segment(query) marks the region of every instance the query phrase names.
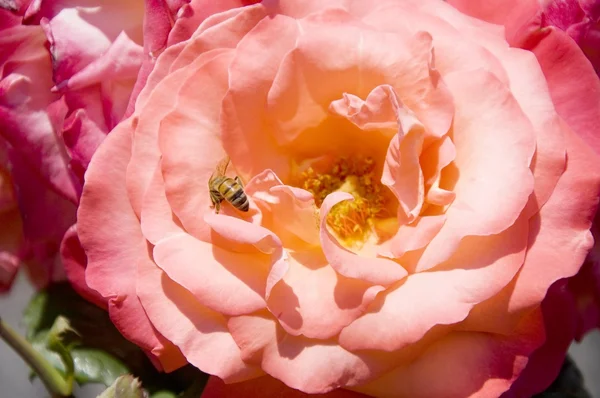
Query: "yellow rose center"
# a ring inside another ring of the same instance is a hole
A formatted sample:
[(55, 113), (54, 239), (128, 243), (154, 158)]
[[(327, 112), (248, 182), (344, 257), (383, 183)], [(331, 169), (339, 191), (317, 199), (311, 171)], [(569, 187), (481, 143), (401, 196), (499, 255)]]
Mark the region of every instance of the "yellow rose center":
[(341, 158), (335, 161), (326, 172), (318, 172), (310, 167), (300, 174), (298, 186), (314, 194), (316, 205), (320, 207), (326, 196), (333, 192), (348, 192), (354, 197), (354, 201), (344, 201), (337, 204), (332, 208), (327, 218), (327, 225), (345, 247), (356, 248), (377, 234), (376, 222), (388, 215), (386, 193), (389, 189), (382, 185), (376, 173), (374, 160), (369, 157), (361, 157), (357, 158)]

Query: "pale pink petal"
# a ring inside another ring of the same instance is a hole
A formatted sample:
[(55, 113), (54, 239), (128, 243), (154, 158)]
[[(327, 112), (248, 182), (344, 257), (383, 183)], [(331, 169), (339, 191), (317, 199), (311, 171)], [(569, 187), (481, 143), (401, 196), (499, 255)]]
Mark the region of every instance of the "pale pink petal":
[(445, 215), (438, 215), (436, 216), (430, 216), (418, 217), (414, 222), (400, 226), (396, 234), (389, 243), (390, 254), (396, 258), (399, 258), (407, 252), (424, 248), (441, 229), (446, 219)]
[[(384, 84), (391, 85), (403, 104), (417, 115), (432, 135), (440, 136), (446, 133), (450, 126), (453, 109), (451, 97), (433, 65), (431, 36), (422, 32), (413, 37), (387, 32), (382, 32), (366, 29), (354, 21), (349, 14), (337, 9), (314, 15), (302, 22), (303, 33), (299, 38), (296, 48), (287, 55), (281, 64), (268, 97), (269, 121), (274, 127), (274, 137), (281, 146), (294, 143), (293, 150), (300, 152), (311, 148), (311, 142), (323, 140), (327, 135), (334, 145), (349, 146), (348, 132), (334, 130), (343, 126), (318, 127), (330, 116), (328, 110), (330, 103), (346, 94), (351, 94), (360, 98), (367, 98), (372, 89)], [(306, 132), (307, 127), (314, 127)]]
[[(86, 282), (90, 288), (97, 291), (108, 300), (108, 310), (112, 321), (125, 337), (157, 356), (169, 358), (176, 348), (162, 337), (154, 328), (148, 319), (136, 294), (137, 261), (146, 254), (146, 242), (141, 233), (139, 222), (131, 207), (124, 184), (126, 167), (131, 155), (131, 120), (127, 120), (109, 135), (94, 156), (86, 174), (86, 182), (78, 212), (78, 236), (87, 255)], [(162, 363), (165, 368), (169, 368), (166, 363)], [(108, 163), (112, 167), (103, 167)]]
[(242, 350), (246, 349), (245, 357), (252, 357), (257, 354), (263, 370), (275, 378), (280, 380), (290, 387), (311, 394), (320, 394), (328, 392), (340, 387), (356, 385), (370, 378), (371, 373), (378, 369), (378, 364), (370, 360), (344, 350), (334, 340), (311, 340), (300, 336), (296, 337), (287, 334), (281, 330), (273, 320), (259, 316), (243, 316), (230, 319), (228, 326), (230, 331), (236, 342), (242, 346)]
[(566, 136), (568, 164), (567, 169), (559, 181), (551, 197), (537, 214), (529, 220), (530, 241), (526, 259), (519, 274), (495, 297), (476, 306), (470, 314), (466, 325), (470, 330), (493, 331), (509, 331), (525, 312), (542, 301), (551, 285), (557, 280), (575, 275), (579, 271), (586, 256), (593, 244), (593, 239), (589, 230), (595, 215), (600, 187), (600, 181), (596, 166), (598, 159), (591, 149), (570, 131), (565, 129)]
[(426, 190), (430, 188), (437, 181), (439, 181), (442, 170), (452, 162), (456, 155), (456, 150), (454, 144), (449, 136), (446, 136), (433, 142), (422, 152), (420, 160)]
[[(206, 62), (190, 75), (178, 93), (176, 108), (164, 117), (160, 124), (159, 133), (159, 146), (163, 157), (161, 163), (167, 198), (173, 210), (187, 231), (199, 239), (209, 241), (209, 227), (202, 222), (204, 215), (213, 212), (208, 183), (220, 162), (226, 157), (219, 135), (219, 115), (221, 100), (228, 87), (228, 66), (232, 58), (232, 53), (225, 51)], [(237, 168), (237, 163), (232, 163), (230, 169)], [(199, 96), (199, 91), (204, 94)]]
[(187, 290), (203, 305), (222, 314), (233, 316), (251, 313), (267, 307), (264, 298), (266, 281), (270, 265), (269, 257), (257, 251), (253, 253), (239, 253), (198, 240), (188, 234), (179, 234), (161, 240), (156, 245), (153, 252), (156, 263), (168, 276)]
[(389, 285), (402, 279), (407, 276), (407, 271), (398, 263), (385, 258), (371, 257), (363, 257), (356, 254), (341, 246), (333, 235), (329, 230), (326, 221), (328, 215), (333, 206), (338, 203), (345, 200), (355, 200), (349, 193), (337, 192), (328, 195), (321, 206), (320, 213), (320, 236), (322, 249), (327, 260), (336, 271), (345, 277), (359, 279), (366, 282), (379, 285)]
[(527, 220), (519, 219), (516, 224), (496, 236), (465, 238), (455, 254), (436, 271), (411, 274), (384, 294), (379, 295), (372, 305), (372, 309), (343, 330), (340, 335), (340, 344), (349, 350), (372, 349), (391, 351), (401, 348), (418, 341), (435, 325), (445, 325), (457, 323), (465, 319), (475, 304), (494, 296), (505, 287), (519, 270), (524, 261), (528, 235)]
[(208, 51), (218, 49), (235, 49), (237, 45), (249, 31), (253, 29), (258, 22), (267, 16), (263, 6), (257, 5), (255, 6), (233, 9), (222, 13), (211, 16), (204, 21), (198, 28), (194, 34), (186, 43), (185, 47), (171, 67), (172, 71), (191, 63), (201, 54)]
[(227, 246), (230, 250), (242, 253), (247, 252), (255, 253), (257, 250), (263, 253), (271, 256), (271, 267), (266, 281), (265, 296), (267, 300), (273, 287), (284, 276), (288, 269), (287, 252), (283, 249), (281, 241), (273, 232), (259, 225), (247, 222), (240, 219), (225, 215), (209, 214), (205, 214), (204, 221), (212, 228), (211, 241), (215, 244), (223, 246)]
[(418, 398), (441, 397), (455, 398), (472, 397), (497, 397), (507, 390), (523, 370), (531, 353), (543, 343), (545, 338), (541, 311), (534, 311), (509, 336), (487, 333), (452, 332), (434, 343), (414, 361), (402, 365), (380, 378), (356, 389), (362, 392), (376, 396), (403, 396)]
[[(376, 7), (367, 1), (358, 1), (365, 7), (360, 19), (376, 30), (391, 31), (406, 35), (416, 34), (422, 31), (430, 33), (434, 37), (435, 45), (435, 69), (443, 76), (454, 71), (481, 68), (488, 70), (503, 82), (508, 82), (507, 76), (499, 60), (487, 47), (491, 35), (506, 46), (504, 39), (504, 31), (498, 26), (486, 24), (458, 13), (450, 7), (444, 5), (437, 1), (409, 1), (385, 1)], [(463, 17), (453, 27), (451, 18), (447, 18), (449, 14), (458, 14)], [(356, 15), (358, 11), (352, 11)]]
[[(263, 117), (256, 117), (264, 114), (267, 97), (277, 71), (276, 67), (268, 68), (264, 65), (278, 65), (285, 56), (294, 46), (299, 32), (296, 20), (278, 15), (263, 19), (240, 41), (229, 69), (229, 77), (230, 87), (224, 99), (221, 114), (221, 138), (223, 146), (236, 168), (236, 172), (245, 180), (267, 169), (272, 169), (284, 182), (289, 175), (289, 163), (287, 157), (277, 149), (276, 144), (267, 136), (269, 129)], [(272, 40), (276, 35), (277, 41)], [(253, 156), (249, 157), (250, 152)]]
[(487, 235), (501, 232), (514, 223), (525, 206), (533, 190), (534, 180), (529, 166), (535, 150), (535, 135), (532, 126), (509, 90), (490, 73), (480, 70), (465, 72), (456, 72), (444, 78), (455, 98), (456, 112), (454, 120), (453, 139), (456, 149), (455, 163), (457, 170), (453, 190), (457, 197), (445, 213), (447, 218), (443, 228), (427, 247), (417, 267), (421, 271), (432, 268), (449, 258), (463, 237), (471, 235)]
[(197, 301), (191, 293), (174, 282), (152, 262), (150, 258), (140, 258), (137, 264), (137, 293), (149, 318), (159, 331), (177, 346), (189, 362), (206, 373), (219, 376), (229, 382), (242, 381), (262, 375), (261, 370), (242, 361), (239, 350), (227, 328), (226, 317), (203, 306)]
[(324, 2), (317, 0), (305, 0), (300, 2), (292, 0), (281, 0), (283, 1), (269, 2), (264, 5), (272, 12), (284, 15), (298, 19), (304, 18), (312, 14), (321, 12), (328, 9), (342, 9), (347, 11), (350, 2), (346, 0), (331, 0)]
[[(146, 21), (145, 46), (146, 50), (153, 51), (143, 64), (132, 92), (126, 115), (129, 116), (134, 110), (138, 96), (142, 91), (148, 93), (154, 88), (155, 83), (161, 72), (163, 65), (171, 63), (175, 54), (198, 41), (205, 47), (195, 53), (190, 63), (201, 53), (215, 48), (234, 48), (239, 40), (255, 25), (251, 18), (245, 18), (245, 9), (239, 11), (240, 18), (225, 18), (225, 23), (230, 26), (226, 29), (219, 25), (218, 34), (201, 34), (200, 28), (191, 21), (196, 13), (202, 14), (207, 7), (194, 11), (195, 0), (191, 6), (186, 0), (178, 1), (168, 5), (174, 15), (175, 23), (171, 29), (171, 20), (164, 21), (164, 8), (160, 5), (153, 4), (151, 9), (147, 7)], [(193, 31), (198, 28), (197, 35), (192, 42), (179, 45), (181, 41), (190, 39)], [(162, 52), (158, 60), (154, 58), (159, 54), (154, 51), (160, 52), (165, 45), (169, 47), (164, 51), (169, 53), (166, 58)], [(156, 28), (151, 20), (159, 19), (160, 28)], [(148, 81), (151, 73), (155, 76), (153, 81)], [(219, 2), (217, 6), (227, 6), (225, 2)], [(213, 18), (218, 19), (224, 14), (218, 14)], [(169, 36), (167, 44), (167, 38), (162, 36), (166, 32)], [(153, 69), (159, 69), (158, 74)], [(152, 2), (157, 0), (148, 0)]]
[(537, 0), (493, 0), (482, 2), (463, 0), (448, 0), (448, 3), (455, 7), (462, 12), (466, 14), (488, 22), (505, 26), (507, 40), (512, 44), (518, 43), (523, 37), (524, 33), (529, 25), (538, 25), (534, 21), (540, 9), (540, 2)]
[(186, 80), (223, 51), (216, 51), (198, 56), (188, 68), (183, 68), (169, 73), (169, 68), (181, 53), (180, 49), (173, 47), (161, 56), (153, 74), (149, 77), (147, 89), (154, 88), (151, 92), (144, 90), (140, 95), (139, 104), (139, 123), (135, 128), (132, 160), (128, 166), (127, 175), (127, 188), (134, 210), (138, 216), (140, 215), (143, 198), (152, 177), (154, 170), (159, 163), (161, 154), (158, 143), (159, 131), (162, 121), (177, 105), (177, 93), (187, 84)]
[(172, 211), (166, 197), (163, 177), (160, 165), (157, 165), (150, 183), (144, 196), (141, 213), (141, 228), (145, 238), (151, 243), (156, 245), (158, 241), (171, 236), (184, 233), (183, 227)]
[(542, 300), (551, 284), (559, 279), (575, 275), (579, 270), (589, 250), (593, 244), (593, 239), (589, 229), (594, 218), (600, 190), (600, 175), (596, 166), (600, 160), (598, 156), (573, 133), (568, 130), (567, 139), (567, 169), (559, 181), (552, 195), (536, 216), (532, 218), (530, 229), (537, 232), (531, 241), (526, 260), (511, 296), (508, 309), (512, 312), (529, 307)]
[(277, 317), (282, 327), (292, 335), (300, 335), (316, 339), (327, 339), (336, 335), (344, 328), (365, 312), (368, 306), (384, 288), (358, 280), (338, 275), (319, 251), (312, 252), (290, 253), (288, 261), (289, 269), (283, 277), (273, 288), (269, 296), (268, 303), (269, 310)]
[[(149, 77), (146, 87), (140, 94), (138, 102), (141, 117), (135, 127), (133, 139), (132, 160), (128, 166), (126, 180), (128, 193), (133, 208), (137, 215), (140, 215), (144, 195), (152, 177), (152, 172), (159, 163), (160, 155), (158, 144), (158, 128), (163, 117), (171, 111), (175, 104), (176, 98), (164, 94), (162, 90), (154, 89), (159, 85), (170, 86), (174, 91), (183, 86), (185, 79), (180, 78), (192, 72), (183, 70), (168, 74), (169, 67), (179, 54), (182, 48), (172, 47), (159, 58), (153, 73)], [(199, 57), (203, 60), (197, 62), (204, 62), (205, 58)], [(149, 103), (155, 106), (145, 106)]]
[(281, 239), (285, 247), (291, 248), (295, 246), (298, 251), (302, 247), (319, 245), (319, 228), (317, 212), (312, 195), (308, 191), (285, 185), (272, 170), (266, 170), (253, 178), (244, 188), (247, 195), (251, 196), (262, 210), (263, 216), (263, 224)]
[(209, 0), (193, 0), (188, 4), (182, 6), (178, 13), (179, 17), (169, 35), (168, 44), (172, 45), (181, 41), (189, 39), (197, 28), (202, 25), (205, 20), (216, 14), (225, 13), (229, 10), (245, 6), (250, 6), (258, 2), (257, 0), (222, 0), (217, 2)]
[(420, 163), (420, 157), (422, 152), (425, 135), (424, 127), (414, 116), (404, 111), (399, 114), (399, 121), (398, 132), (390, 142), (385, 160), (381, 182), (390, 188), (398, 201), (398, 219), (402, 224), (414, 221), (421, 211), (425, 195), (424, 178)]
[(352, 94), (344, 93), (343, 98), (330, 103), (329, 109), (333, 112), (347, 118), (358, 127), (363, 130), (392, 130), (397, 133), (399, 121), (399, 109), (401, 105), (397, 95), (392, 87), (388, 85), (380, 85), (373, 89), (364, 100)]

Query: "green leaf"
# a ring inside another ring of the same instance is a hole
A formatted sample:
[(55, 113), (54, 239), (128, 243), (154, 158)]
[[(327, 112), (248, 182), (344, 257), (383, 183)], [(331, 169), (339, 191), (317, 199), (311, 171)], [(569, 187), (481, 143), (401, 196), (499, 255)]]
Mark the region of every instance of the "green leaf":
[(66, 382), (72, 385), (74, 378), (74, 362), (70, 352), (71, 344), (69, 344), (68, 335), (70, 332), (76, 334), (76, 333), (71, 327), (68, 320), (62, 316), (58, 316), (47, 334), (46, 347), (51, 351), (57, 354), (60, 358), (64, 367), (64, 373)]
[[(125, 364), (113, 356), (106, 352), (98, 349), (83, 347), (77, 347), (72, 349), (70, 354), (74, 363), (74, 377), (76, 382), (81, 385), (88, 383), (101, 383), (107, 386), (111, 385), (120, 376), (128, 373), (129, 371)], [(47, 347), (48, 331), (42, 331), (36, 335), (32, 342), (33, 347), (64, 375), (66, 371), (65, 365), (58, 354)]]
[(67, 318), (71, 326), (78, 334), (78, 345), (69, 347), (75, 367), (75, 381), (79, 384), (99, 382), (107, 386), (112, 385), (119, 376), (129, 373), (138, 378), (146, 390), (151, 394), (175, 394), (164, 396), (170, 398), (190, 389), (191, 385), (197, 385), (199, 380), (205, 383), (208, 376), (190, 365), (168, 374), (158, 372), (141, 349), (124, 338), (112, 323), (106, 311), (86, 301), (77, 294), (68, 283), (57, 283), (35, 295), (24, 312), (23, 321), (27, 328), (27, 337), (38, 350), (61, 372), (65, 372), (65, 368), (59, 356), (46, 347), (48, 332), (59, 315)]
[(103, 393), (98, 396), (98, 398), (146, 398), (147, 395), (142, 388), (139, 380), (135, 378), (131, 375), (123, 375), (114, 381)]

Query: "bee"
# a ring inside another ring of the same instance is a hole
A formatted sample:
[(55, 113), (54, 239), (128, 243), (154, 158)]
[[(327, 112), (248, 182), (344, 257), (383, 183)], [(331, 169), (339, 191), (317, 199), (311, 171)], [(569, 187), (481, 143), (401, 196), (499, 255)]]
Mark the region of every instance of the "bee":
[(218, 214), (220, 210), (221, 203), (224, 199), (231, 204), (234, 208), (246, 213), (249, 209), (249, 200), (243, 189), (243, 184), (239, 177), (231, 178), (225, 175), (229, 162), (229, 157), (227, 157), (218, 164), (215, 172), (210, 178), (208, 183), (210, 198), (215, 208), (215, 212)]

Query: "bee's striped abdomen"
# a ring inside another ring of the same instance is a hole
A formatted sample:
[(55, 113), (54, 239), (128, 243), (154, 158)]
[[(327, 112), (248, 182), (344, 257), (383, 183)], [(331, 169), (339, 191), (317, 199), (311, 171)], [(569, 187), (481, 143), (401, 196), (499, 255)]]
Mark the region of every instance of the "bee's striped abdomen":
[(215, 181), (215, 185), (218, 191), (222, 197), (234, 207), (239, 210), (245, 212), (249, 210), (249, 202), (241, 184), (237, 181), (231, 178), (227, 177), (218, 177)]

